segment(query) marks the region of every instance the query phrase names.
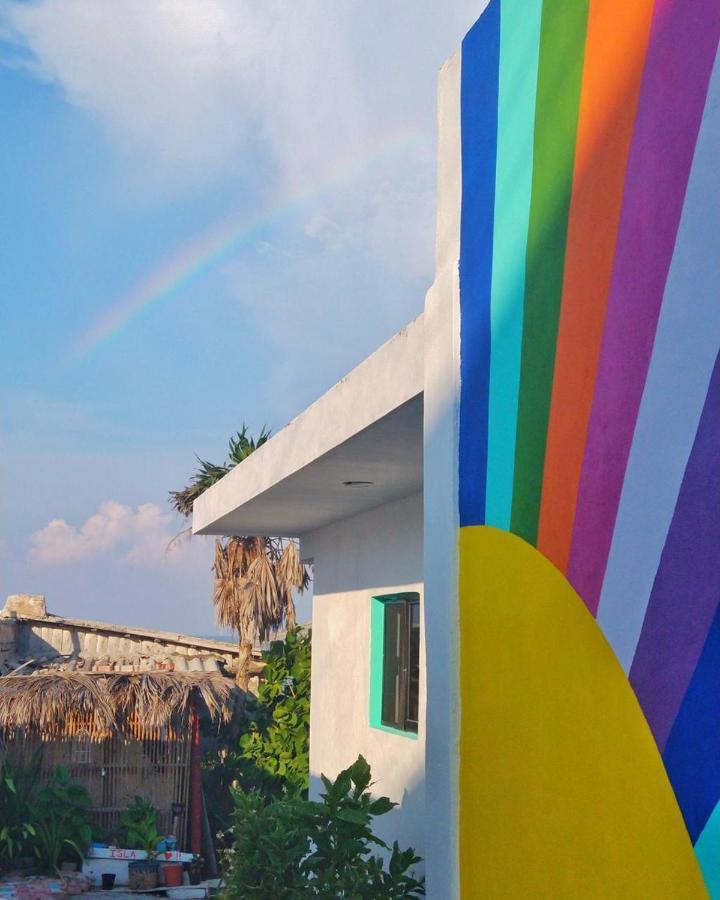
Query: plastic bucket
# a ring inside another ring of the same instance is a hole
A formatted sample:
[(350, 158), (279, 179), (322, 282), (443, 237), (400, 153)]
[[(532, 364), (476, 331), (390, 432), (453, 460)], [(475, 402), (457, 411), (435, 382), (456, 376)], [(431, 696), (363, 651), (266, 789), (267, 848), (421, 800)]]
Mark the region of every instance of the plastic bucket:
[(170, 862), (162, 864), (162, 873), (165, 886), (170, 887), (178, 887), (183, 885), (183, 867), (182, 863)]

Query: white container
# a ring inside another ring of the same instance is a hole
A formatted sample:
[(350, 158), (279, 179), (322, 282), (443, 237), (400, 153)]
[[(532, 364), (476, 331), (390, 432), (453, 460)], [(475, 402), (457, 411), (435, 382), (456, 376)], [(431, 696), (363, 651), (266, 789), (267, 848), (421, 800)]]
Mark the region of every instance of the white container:
[(115, 874), (115, 885), (120, 886), (126, 886), (128, 883), (128, 862), (122, 860), (100, 859), (85, 859), (83, 863), (82, 871), (90, 880), (93, 887), (98, 887), (102, 885), (102, 874)]
[[(102, 873), (115, 873), (115, 885), (124, 886), (128, 884), (128, 865), (130, 861), (146, 859), (147, 855), (145, 851), (133, 849), (115, 848), (102, 848), (92, 847), (87, 850), (82, 870), (83, 874), (89, 877), (93, 886), (100, 886), (102, 881)], [(190, 862), (193, 857), (193, 853), (181, 853), (177, 851), (166, 851), (157, 854), (157, 862)]]

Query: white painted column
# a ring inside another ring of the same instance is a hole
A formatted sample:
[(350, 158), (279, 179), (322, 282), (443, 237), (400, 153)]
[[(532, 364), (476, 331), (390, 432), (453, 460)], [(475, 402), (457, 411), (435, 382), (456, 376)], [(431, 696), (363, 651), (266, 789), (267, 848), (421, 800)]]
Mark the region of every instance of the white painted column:
[(424, 461), (424, 568), (425, 590), (424, 616), (427, 668), (426, 771), (426, 825), (425, 846), (427, 893), (434, 900), (453, 900), (459, 896), (457, 836), (458, 808), (458, 759), (459, 692), (458, 681), (458, 433), (459, 369), (459, 264), (461, 183), (460, 96), (461, 53), (460, 49), (444, 64), (439, 77), (438, 121), (438, 196), (435, 282), (426, 297), (425, 314)]

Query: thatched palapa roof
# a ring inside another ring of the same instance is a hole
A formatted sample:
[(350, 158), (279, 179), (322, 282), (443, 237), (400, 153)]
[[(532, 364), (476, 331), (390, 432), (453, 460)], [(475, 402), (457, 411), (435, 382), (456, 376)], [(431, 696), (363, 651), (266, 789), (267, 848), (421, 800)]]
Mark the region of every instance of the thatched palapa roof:
[(201, 702), (213, 718), (227, 721), (232, 716), (234, 683), (218, 673), (184, 673), (162, 671), (104, 674), (47, 670), (30, 674), (17, 674), (0, 677), (0, 729), (8, 738), (20, 733), (40, 736), (46, 739), (64, 739), (83, 734), (92, 740), (102, 740), (115, 734), (138, 739), (181, 736), (186, 735), (194, 697)]

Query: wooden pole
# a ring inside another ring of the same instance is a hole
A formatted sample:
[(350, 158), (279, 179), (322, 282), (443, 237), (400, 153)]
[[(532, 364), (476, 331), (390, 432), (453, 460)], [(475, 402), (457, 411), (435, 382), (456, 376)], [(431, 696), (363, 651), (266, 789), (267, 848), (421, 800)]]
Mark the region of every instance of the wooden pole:
[(202, 829), (202, 797), (201, 774), (200, 731), (200, 720), (197, 708), (197, 701), (193, 699), (191, 715), (191, 743), (190, 766), (190, 838), (191, 852), (201, 855)]

